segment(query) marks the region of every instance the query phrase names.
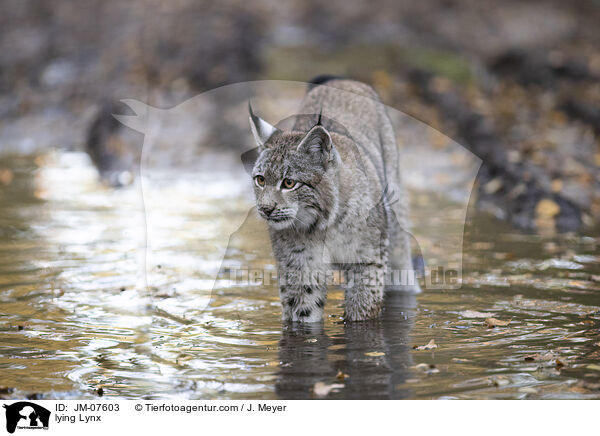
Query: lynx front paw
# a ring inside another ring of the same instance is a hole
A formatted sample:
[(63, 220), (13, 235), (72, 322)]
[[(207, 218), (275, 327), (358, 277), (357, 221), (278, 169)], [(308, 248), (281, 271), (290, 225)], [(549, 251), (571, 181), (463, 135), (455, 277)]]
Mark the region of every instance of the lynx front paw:
[(312, 323), (321, 321), (325, 304), (325, 296), (314, 295), (313, 290), (309, 287), (310, 292), (304, 287), (302, 293), (298, 293), (288, 296), (292, 292), (287, 292), (283, 288), (281, 294), (281, 298), (283, 310), (283, 320), (289, 322), (293, 322)]
[(284, 314), (283, 321), (289, 322), (312, 323), (317, 323), (322, 321), (323, 314), (323, 310), (309, 309), (304, 309), (292, 313), (288, 315)]

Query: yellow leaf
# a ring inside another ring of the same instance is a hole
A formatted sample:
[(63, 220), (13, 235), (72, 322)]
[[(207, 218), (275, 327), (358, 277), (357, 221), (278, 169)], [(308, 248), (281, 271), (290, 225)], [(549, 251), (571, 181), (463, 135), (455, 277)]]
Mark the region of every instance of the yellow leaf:
[(349, 375), (344, 373), (340, 370), (338, 370), (338, 373), (336, 375), (336, 379), (339, 381), (343, 381), (347, 378), (349, 378)]
[(485, 324), (490, 328), (492, 328), (498, 326), (505, 326), (509, 324), (510, 323), (510, 319), (509, 321), (504, 321), (494, 318), (486, 318), (485, 320)]
[(436, 346), (434, 339), (431, 339), (429, 343), (425, 345), (419, 346), (414, 346), (413, 348), (417, 350), (428, 350), (432, 349), (437, 348), (437, 344)]

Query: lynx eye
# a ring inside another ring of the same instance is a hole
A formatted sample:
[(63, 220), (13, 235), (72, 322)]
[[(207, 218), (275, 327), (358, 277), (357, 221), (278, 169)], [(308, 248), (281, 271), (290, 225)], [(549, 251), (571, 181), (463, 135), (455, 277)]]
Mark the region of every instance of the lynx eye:
[(260, 175), (257, 175), (255, 178), (255, 180), (256, 184), (260, 187), (264, 187), (265, 183), (265, 179), (264, 176)]
[(292, 189), (295, 185), (296, 187), (297, 182), (291, 179), (287, 178), (285, 178), (282, 183), (282, 187), (285, 189)]

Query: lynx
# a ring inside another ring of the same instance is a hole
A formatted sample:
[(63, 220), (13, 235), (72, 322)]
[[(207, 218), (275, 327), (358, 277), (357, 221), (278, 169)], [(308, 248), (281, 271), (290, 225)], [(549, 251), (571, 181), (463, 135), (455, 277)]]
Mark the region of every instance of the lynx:
[[(254, 114), (249, 104), (251, 130), (258, 147), (258, 154), (252, 172), (258, 214), (267, 224), (277, 266), (284, 321), (301, 322), (320, 322), (326, 301), (327, 283), (332, 275), (332, 267), (344, 272), (345, 320), (356, 321), (377, 317), (381, 312), (385, 286), (392, 290), (420, 292), (419, 284), (414, 280), (406, 215), (406, 198), (399, 175), (399, 154), (391, 122), (377, 94), (370, 86), (357, 81), (327, 77), (314, 79), (304, 98), (291, 132), (280, 130)], [(391, 272), (400, 272), (405, 280), (399, 284), (389, 285), (388, 281)]]

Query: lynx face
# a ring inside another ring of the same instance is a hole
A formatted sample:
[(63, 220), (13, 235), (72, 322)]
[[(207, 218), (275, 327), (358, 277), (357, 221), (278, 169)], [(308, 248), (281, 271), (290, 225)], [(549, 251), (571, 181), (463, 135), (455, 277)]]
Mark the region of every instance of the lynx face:
[(334, 189), (331, 176), (334, 170), (329, 158), (332, 151), (331, 137), (323, 127), (315, 127), (308, 134), (277, 132), (259, 148), (259, 156), (255, 164), (252, 174), (258, 214), (274, 229), (279, 230), (287, 228), (305, 231), (311, 230), (321, 221), (329, 216)]

